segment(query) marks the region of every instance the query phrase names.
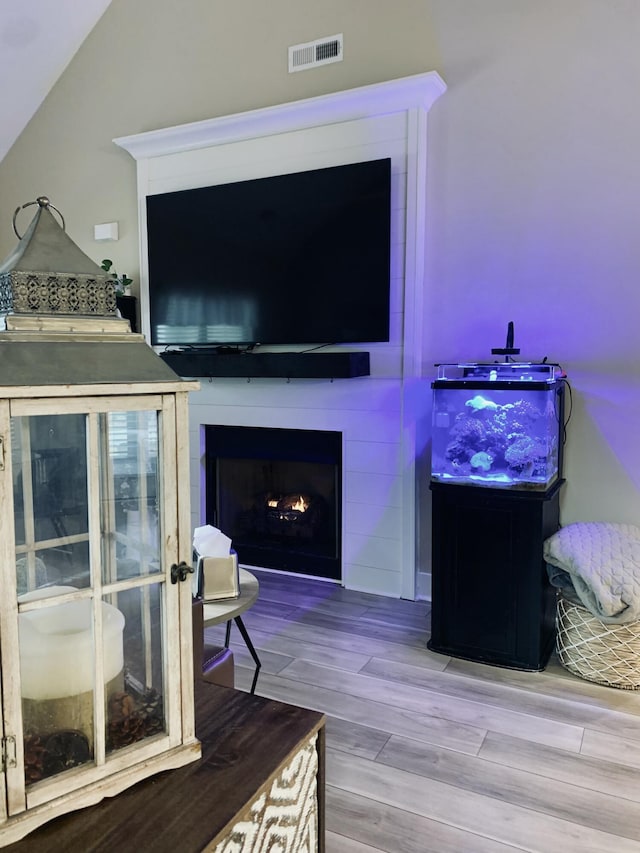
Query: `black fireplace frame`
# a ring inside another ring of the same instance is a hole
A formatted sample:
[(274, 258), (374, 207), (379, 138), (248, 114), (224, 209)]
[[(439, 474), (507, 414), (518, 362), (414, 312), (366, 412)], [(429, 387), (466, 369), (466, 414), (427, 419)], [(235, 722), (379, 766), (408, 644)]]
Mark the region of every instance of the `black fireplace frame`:
[[(204, 425), (205, 507), (205, 523), (219, 527), (219, 505), (220, 499), (219, 460), (256, 458), (262, 460), (308, 462), (333, 465), (335, 474), (335, 550), (331, 554), (305, 549), (305, 542), (298, 540), (292, 541), (290, 550), (266, 541), (258, 545), (254, 543), (232, 542), (240, 563), (249, 566), (266, 568), (338, 581), (342, 581), (342, 433), (328, 430), (309, 430), (286, 428), (228, 426), (224, 425)], [(259, 454), (247, 456), (247, 446), (260, 447)]]

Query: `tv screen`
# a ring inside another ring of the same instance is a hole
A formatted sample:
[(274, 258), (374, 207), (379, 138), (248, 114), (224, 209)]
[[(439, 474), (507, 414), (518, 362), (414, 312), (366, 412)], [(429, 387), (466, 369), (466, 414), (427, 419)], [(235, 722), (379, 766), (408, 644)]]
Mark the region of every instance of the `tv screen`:
[(275, 344), (323, 344), (389, 341), (390, 215), (390, 159), (378, 160), (147, 196), (147, 223), (151, 344), (199, 346)]

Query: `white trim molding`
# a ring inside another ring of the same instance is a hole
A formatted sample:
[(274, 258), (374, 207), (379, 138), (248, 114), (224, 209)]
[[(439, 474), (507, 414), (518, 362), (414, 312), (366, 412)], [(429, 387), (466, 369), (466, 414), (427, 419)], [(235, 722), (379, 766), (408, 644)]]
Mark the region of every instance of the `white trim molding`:
[(239, 141), (260, 136), (283, 133), (324, 124), (364, 118), (388, 112), (395, 112), (419, 108), (427, 112), (438, 97), (446, 91), (446, 85), (437, 72), (432, 71), (302, 100), (118, 138), (112, 141), (138, 160)]
[(143, 332), (148, 333), (148, 272), (146, 242), (146, 197), (153, 194), (382, 158), (391, 159), (391, 332), (389, 342), (348, 347), (370, 351), (371, 376), (347, 380), (220, 380), (202, 383), (201, 391), (190, 394), (191, 454), (191, 495), (193, 527), (203, 523), (201, 432), (205, 424), (337, 430), (343, 435), (342, 583), (346, 588), (410, 599), (416, 598), (417, 575), (430, 570), (417, 564), (416, 452), (418, 432), (430, 409), (430, 386), (423, 376), (425, 264), (427, 220), (427, 112), (446, 88), (437, 72), (429, 72), (289, 103), (120, 138), (113, 141), (137, 160), (138, 204), (140, 234), (140, 293)]

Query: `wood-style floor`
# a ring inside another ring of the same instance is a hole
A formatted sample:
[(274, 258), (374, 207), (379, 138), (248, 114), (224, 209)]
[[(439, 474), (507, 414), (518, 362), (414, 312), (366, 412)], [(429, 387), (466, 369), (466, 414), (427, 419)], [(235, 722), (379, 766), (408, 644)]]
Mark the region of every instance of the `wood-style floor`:
[[(539, 853), (640, 853), (640, 694), (598, 686), (572, 676), (553, 659), (544, 673), (525, 673), (454, 659), (428, 651), (429, 604), (401, 601), (345, 590), (327, 582), (261, 571), (259, 601), (242, 618), (263, 662), (256, 693), (327, 713), (327, 853), (500, 853), (523, 850)], [(236, 687), (249, 691), (254, 666), (235, 625), (231, 634), (236, 663)], [(206, 629), (209, 640), (223, 642), (224, 625)]]

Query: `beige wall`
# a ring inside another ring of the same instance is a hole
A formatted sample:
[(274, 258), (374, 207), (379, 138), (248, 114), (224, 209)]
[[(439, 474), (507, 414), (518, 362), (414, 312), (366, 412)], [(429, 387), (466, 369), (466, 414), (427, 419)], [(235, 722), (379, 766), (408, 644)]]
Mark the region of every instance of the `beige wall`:
[[(4, 257), (14, 242), (10, 219), (16, 206), (45, 193), (64, 213), (70, 234), (92, 258), (104, 255), (105, 245), (93, 242), (93, 223), (119, 220), (122, 236), (118, 244), (106, 244), (119, 269), (136, 272), (138, 264), (135, 165), (130, 156), (111, 143), (114, 137), (257, 108), (428, 70), (440, 64), (428, 6), (418, 0), (395, 2), (363, 0), (268, 0), (186, 0), (114, 0), (33, 120), (0, 165), (0, 193), (5, 211), (0, 210), (0, 257)], [(345, 61), (296, 74), (287, 74), (287, 46), (341, 32), (345, 33)]]
[[(115, 137), (279, 103), (434, 69), (444, 77), (449, 89), (430, 112), (430, 164), (425, 372), (429, 376), (433, 360), (489, 359), (491, 347), (503, 345), (509, 319), (515, 322), (516, 342), (525, 358), (561, 361), (573, 385), (574, 410), (569, 430), (562, 522), (592, 518), (640, 522), (640, 400), (638, 374), (640, 303), (640, 109), (640, 3), (633, 0), (254, 0), (114, 0), (53, 91), (0, 166), (0, 258), (14, 246), (10, 219), (15, 207), (44, 193), (65, 213), (69, 233), (93, 258), (113, 257), (119, 270), (136, 277), (138, 265), (135, 162), (110, 141)], [(288, 75), (287, 45), (344, 32), (344, 62)], [(93, 224), (113, 220), (120, 222), (119, 243), (94, 243)]]

